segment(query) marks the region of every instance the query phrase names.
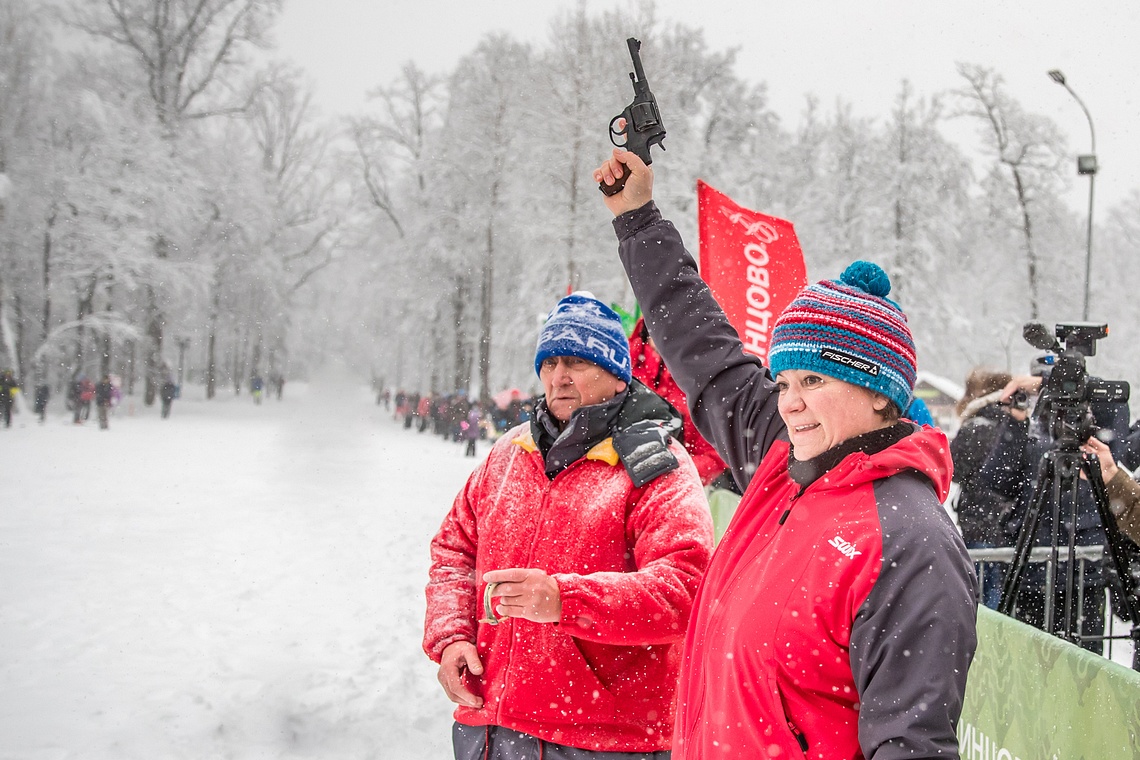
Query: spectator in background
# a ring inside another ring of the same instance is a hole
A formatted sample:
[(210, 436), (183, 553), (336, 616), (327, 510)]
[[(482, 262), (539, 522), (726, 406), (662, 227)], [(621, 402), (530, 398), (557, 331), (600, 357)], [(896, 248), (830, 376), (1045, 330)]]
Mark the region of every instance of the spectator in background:
[(723, 536), (740, 501), (741, 490), (726, 465), (709, 442), (700, 433), (693, 422), (687, 400), (671, 374), (650, 336), (645, 319), (640, 317), (629, 338), (633, 377), (641, 381), (672, 405), (682, 417), (683, 423), (682, 441), (696, 466), (704, 486), (714, 524), (715, 537), (717, 541)]
[(934, 427), (938, 426), (925, 402), (920, 398), (914, 397), (902, 416), (920, 425), (928, 425)]
[(45, 381), (36, 386), (35, 393), (35, 412), (39, 417), (41, 423), (46, 422), (46, 409), (50, 395), (50, 387)]
[(95, 387), (94, 398), (97, 409), (98, 420), (100, 429), (105, 430), (109, 428), (109, 412), (113, 402), (114, 394), (114, 390), (110, 376), (105, 374)]
[(0, 372), (0, 423), (5, 427), (10, 427), (12, 411), (15, 403), (15, 396), (19, 389), (19, 385), (15, 378), (14, 373), (11, 369), (6, 369)]
[(259, 375), (261, 374), (255, 372), (251, 377), (250, 382), (250, 388), (255, 404), (260, 404), (261, 402), (264, 389), (264, 379)]
[(161, 411), (161, 417), (164, 419), (169, 417), (171, 410), (173, 400), (177, 397), (178, 391), (178, 387), (174, 381), (173, 377), (168, 375), (161, 386), (160, 393), (161, 402), (162, 406)]
[[(954, 477), (959, 489), (955, 505), (959, 528), (968, 549), (1005, 547), (1012, 544), (1003, 529), (1003, 518), (1007, 517), (1012, 507), (1012, 499), (1003, 496), (977, 480), (977, 474), (995, 442), (999, 424), (1008, 417), (1008, 407), (999, 401), (1002, 389), (1010, 382), (1011, 376), (1007, 373), (975, 368), (966, 379), (965, 393), (955, 409), (961, 422), (957, 434), (951, 443)], [(995, 611), (1000, 603), (1005, 562), (980, 562), (983, 603)]]
[(686, 398), (676, 383), (657, 350), (643, 316), (637, 322), (629, 338), (629, 347), (632, 364), (632, 375), (670, 403), (681, 415), (683, 422), (683, 442), (693, 461), (704, 485), (727, 489), (741, 493), (726, 466), (710, 443), (704, 439), (693, 423)]
[(71, 390), (74, 416), (73, 423), (80, 424), (89, 418), (91, 403), (95, 396), (95, 385), (93, 381), (81, 372), (73, 382)]
[(480, 426), (481, 416), (479, 405), (473, 402), (466, 418), (461, 424), (463, 438), (466, 442), (465, 456), (476, 457), (476, 441), (480, 438), (481, 430)]
[(433, 406), (434, 394), (424, 394), (418, 401), (416, 409), (416, 415), (418, 418), (417, 431), (422, 433), (428, 428), (431, 418)]

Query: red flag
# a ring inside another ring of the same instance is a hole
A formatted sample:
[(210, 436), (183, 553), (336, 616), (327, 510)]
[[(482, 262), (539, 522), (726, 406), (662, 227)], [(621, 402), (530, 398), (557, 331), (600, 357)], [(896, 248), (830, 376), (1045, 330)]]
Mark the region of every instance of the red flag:
[(702, 181), (698, 179), (700, 273), (744, 343), (744, 350), (766, 361), (771, 331), (776, 318), (807, 282), (803, 256), (792, 223), (744, 208)]

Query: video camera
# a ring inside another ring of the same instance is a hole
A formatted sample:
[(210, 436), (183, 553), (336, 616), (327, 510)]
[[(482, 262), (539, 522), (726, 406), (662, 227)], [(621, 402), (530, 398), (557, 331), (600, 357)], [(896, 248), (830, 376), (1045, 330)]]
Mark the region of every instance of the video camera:
[(1108, 324), (1082, 323), (1057, 324), (1052, 334), (1042, 323), (1032, 322), (1024, 325), (1023, 337), (1030, 345), (1054, 354), (1052, 367), (1043, 372), (1043, 381), (1034, 416), (1042, 419), (1051, 436), (1060, 446), (1075, 449), (1097, 432), (1098, 426), (1090, 407), (1093, 402), (1128, 402), (1131, 388), (1127, 382), (1090, 377), (1087, 373), (1085, 358), (1096, 354), (1096, 341), (1108, 335)]

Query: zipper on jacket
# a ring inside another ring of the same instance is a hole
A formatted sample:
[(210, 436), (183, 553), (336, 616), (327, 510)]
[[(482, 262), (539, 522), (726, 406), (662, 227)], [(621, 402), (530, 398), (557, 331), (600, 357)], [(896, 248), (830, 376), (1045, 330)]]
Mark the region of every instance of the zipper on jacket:
[(778, 520), (778, 524), (782, 526), (790, 514), (791, 509), (797, 499), (804, 493), (808, 486), (806, 485), (800, 487), (799, 491), (790, 498), (789, 505)]
[(806, 754), (808, 751), (809, 745), (805, 736), (790, 720), (786, 720), (788, 727), (795, 738), (801, 749)]

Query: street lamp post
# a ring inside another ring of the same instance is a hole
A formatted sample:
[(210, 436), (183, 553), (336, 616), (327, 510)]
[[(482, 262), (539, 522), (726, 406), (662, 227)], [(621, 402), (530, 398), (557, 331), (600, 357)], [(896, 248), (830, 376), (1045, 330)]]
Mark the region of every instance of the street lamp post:
[(1089, 196), (1085, 272), (1085, 282), (1083, 312), (1083, 320), (1088, 322), (1090, 305), (1091, 265), (1093, 230), (1094, 189), (1095, 176), (1098, 170), (1095, 142), (1095, 130), (1091, 116), (1086, 106), (1076, 93), (1069, 87), (1063, 74), (1060, 70), (1050, 70), (1048, 74), (1052, 80), (1064, 87), (1080, 106), (1084, 112), (1089, 123), (1091, 142), (1091, 154), (1085, 155), (1078, 155), (1077, 160), (1078, 175), (1089, 175)]

